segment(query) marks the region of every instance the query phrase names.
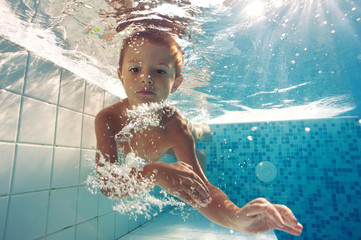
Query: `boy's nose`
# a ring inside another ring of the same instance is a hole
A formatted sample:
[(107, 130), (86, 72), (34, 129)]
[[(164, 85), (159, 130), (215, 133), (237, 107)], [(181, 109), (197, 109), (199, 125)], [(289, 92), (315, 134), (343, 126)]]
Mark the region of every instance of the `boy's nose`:
[(142, 82), (148, 84), (153, 84), (153, 79), (151, 75), (152, 74), (143, 74), (141, 75), (142, 79)]

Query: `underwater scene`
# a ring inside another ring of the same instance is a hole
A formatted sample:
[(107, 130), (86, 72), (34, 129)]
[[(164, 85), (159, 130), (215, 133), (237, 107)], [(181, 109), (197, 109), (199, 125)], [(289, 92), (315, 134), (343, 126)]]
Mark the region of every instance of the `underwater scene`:
[[(361, 173), (361, 3), (357, 1), (311, 0), (221, 0), (209, 1), (187, 0), (106, 0), (102, 1), (0, 0), (1, 19), (0, 24), (0, 153), (0, 239), (360, 239)], [(166, 79), (171, 68), (164, 62), (146, 77), (138, 72), (147, 70), (148, 63), (166, 56), (154, 42), (159, 40), (163, 44), (178, 45), (180, 50), (172, 50), (171, 56), (181, 53), (181, 74), (176, 70), (168, 92), (156, 90), (156, 79)], [(255, 230), (226, 223), (218, 218), (225, 210), (213, 215), (200, 209), (211, 208), (227, 209), (227, 204), (241, 210), (237, 218), (262, 220), (261, 214), (268, 222)], [(174, 132), (166, 122), (176, 117), (190, 133), (167, 137)], [(142, 98), (132, 97), (133, 80), (143, 79), (150, 84), (141, 90)], [(150, 30), (163, 37), (140, 41), (134, 32), (146, 32)], [(222, 194), (224, 205), (212, 205), (217, 199), (215, 192)], [(101, 137), (108, 134), (113, 138), (108, 149)], [(265, 209), (265, 213), (254, 210), (242, 215), (247, 206)], [(125, 74), (121, 64), (127, 65), (131, 61), (130, 74)], [(147, 55), (144, 47), (148, 44), (156, 54)], [(123, 119), (125, 113), (126, 120), (117, 124), (105, 118)], [(162, 101), (148, 100), (162, 93)], [(186, 136), (191, 137), (196, 146), (189, 145)], [(173, 175), (159, 177), (171, 169)], [(146, 60), (138, 64), (137, 54)], [(173, 40), (167, 41), (166, 32)], [(125, 111), (118, 115), (117, 108)]]

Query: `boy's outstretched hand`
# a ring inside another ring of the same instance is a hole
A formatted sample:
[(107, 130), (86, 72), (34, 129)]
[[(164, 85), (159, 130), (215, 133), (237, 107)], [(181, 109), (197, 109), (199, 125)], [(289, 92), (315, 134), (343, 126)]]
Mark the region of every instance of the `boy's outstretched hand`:
[(240, 226), (235, 227), (237, 230), (237, 227), (242, 229), (244, 233), (249, 234), (253, 234), (262, 233), (271, 230), (276, 229), (284, 231), (294, 235), (301, 235), (303, 227), (297, 220), (291, 210), (287, 207), (283, 205), (273, 204), (263, 198), (258, 198), (250, 202), (240, 209), (238, 211), (237, 215), (239, 222), (235, 224)]

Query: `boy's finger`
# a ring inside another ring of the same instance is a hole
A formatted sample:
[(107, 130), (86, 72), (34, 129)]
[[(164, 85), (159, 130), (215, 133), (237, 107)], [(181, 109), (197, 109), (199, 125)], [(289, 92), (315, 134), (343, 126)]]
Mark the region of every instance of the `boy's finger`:
[(210, 197), (210, 192), (208, 188), (202, 179), (197, 175), (196, 176), (196, 177), (193, 182), (193, 187), (194, 187), (200, 192), (203, 197), (208, 198)]
[(209, 191), (208, 188), (196, 179), (194, 179), (189, 181), (189, 184), (185, 185), (183, 183), (184, 188), (184, 192), (185, 191), (189, 194), (197, 198), (198, 201), (202, 202), (209, 199), (210, 197)]
[(249, 206), (249, 213), (246, 215), (249, 217), (253, 217), (256, 215), (261, 214), (265, 214), (265, 213), (270, 215), (274, 221), (274, 222), (277, 227), (282, 229), (283, 228), (286, 226), (280, 214), (274, 206), (268, 202), (263, 202), (265, 203), (255, 203)]
[(291, 210), (286, 206), (277, 204), (273, 204), (278, 211), (285, 220), (287, 224), (292, 225), (297, 225), (298, 223), (298, 221)]
[(286, 228), (280, 230), (282, 230), (288, 232), (294, 235), (299, 235), (302, 233), (303, 227), (298, 221), (291, 210), (286, 206), (282, 205), (274, 204), (274, 205), (280, 213), (285, 220), (287, 226), (286, 227)]
[(299, 222), (298, 225), (295, 227), (287, 226), (286, 224), (286, 226), (282, 228), (278, 228), (276, 229), (284, 231), (286, 232), (297, 236), (301, 235), (303, 227)]
[(182, 164), (186, 167), (191, 170), (193, 170), (193, 168), (190, 164), (184, 163), (186, 162), (181, 161), (181, 165)]

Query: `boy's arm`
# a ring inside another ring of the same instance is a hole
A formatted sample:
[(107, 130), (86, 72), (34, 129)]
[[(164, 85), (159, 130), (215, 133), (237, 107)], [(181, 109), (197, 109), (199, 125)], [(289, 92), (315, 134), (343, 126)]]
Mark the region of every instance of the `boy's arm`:
[(299, 236), (302, 230), (302, 225), (298, 223), (291, 210), (282, 205), (277, 205), (269, 203), (266, 199), (260, 198), (252, 201), (241, 208), (237, 207), (226, 195), (225, 193), (216, 187), (210, 184), (203, 172), (196, 158), (194, 141), (192, 135), (185, 122), (180, 117), (173, 123), (171, 134), (173, 134), (174, 144), (173, 148), (178, 161), (182, 161), (192, 166), (195, 173), (199, 175), (206, 184), (210, 192), (212, 200), (207, 206), (198, 208), (201, 213), (212, 221), (220, 225), (249, 234), (254, 234), (274, 229), (279, 229)]
[(196, 143), (200, 141), (202, 138), (206, 141), (210, 139), (211, 134), (209, 125), (205, 123), (195, 123), (193, 124), (190, 122), (187, 123), (189, 130), (190, 130), (194, 140)]

